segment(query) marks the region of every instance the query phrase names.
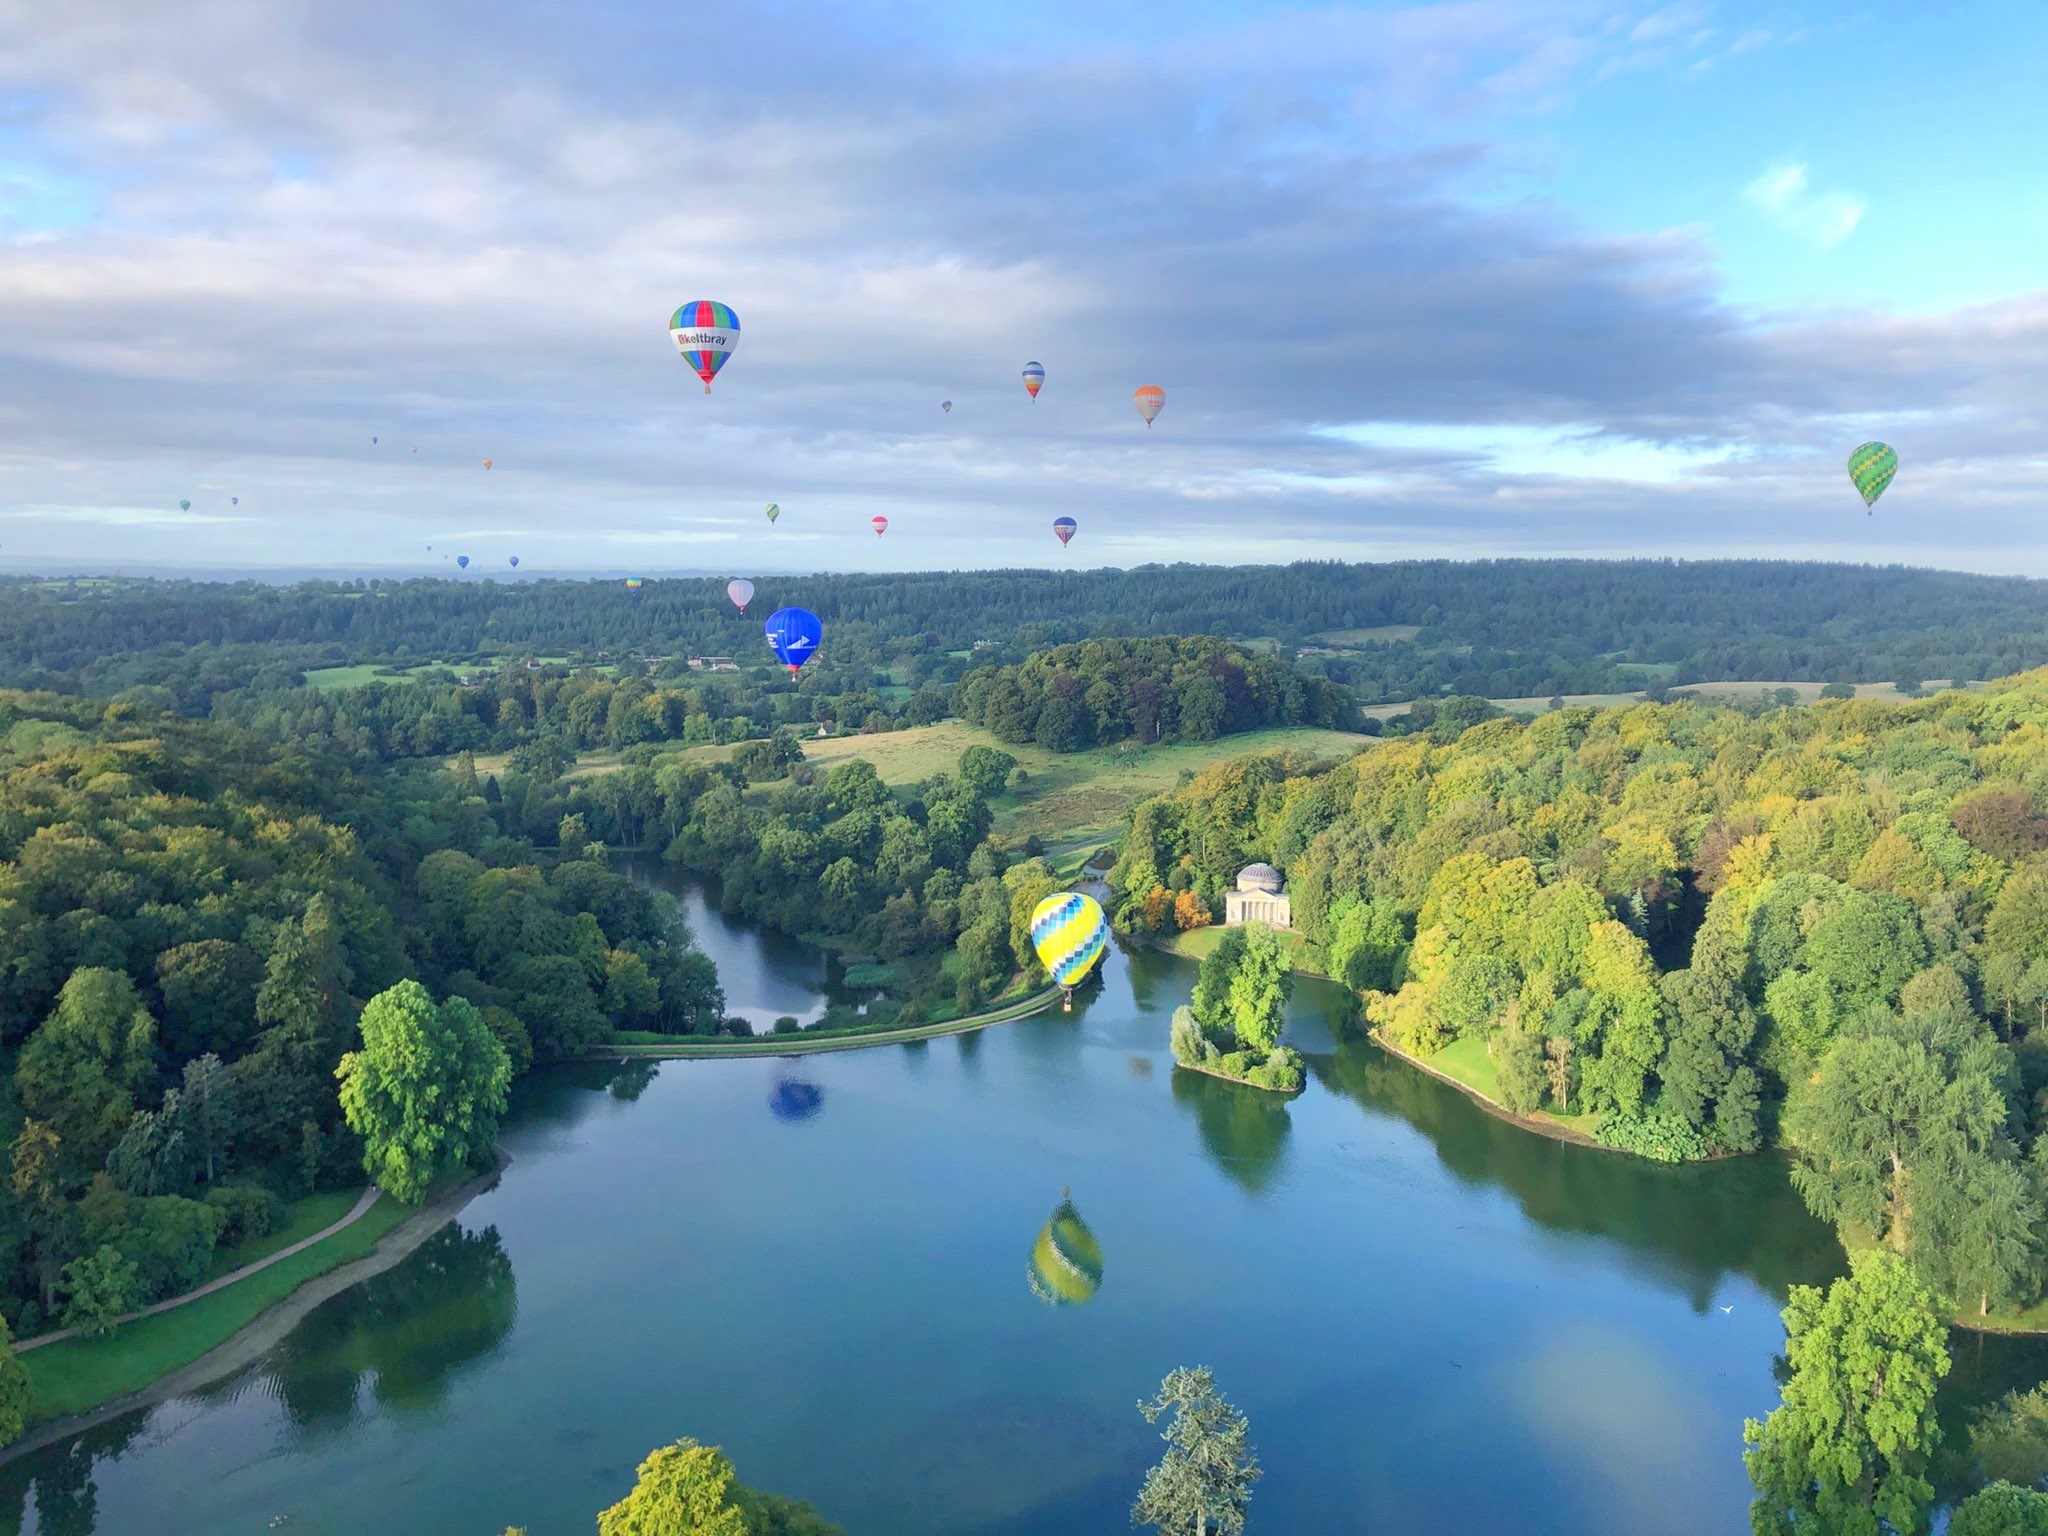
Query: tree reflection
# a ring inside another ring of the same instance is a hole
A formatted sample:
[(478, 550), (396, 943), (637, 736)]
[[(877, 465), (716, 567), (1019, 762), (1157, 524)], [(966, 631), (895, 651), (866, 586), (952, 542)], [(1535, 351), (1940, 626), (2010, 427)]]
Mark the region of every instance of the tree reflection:
[(1525, 1216), (1549, 1230), (1606, 1237), (1626, 1246), (1649, 1273), (1676, 1288), (1704, 1315), (1724, 1274), (1741, 1272), (1781, 1297), (1793, 1283), (1824, 1284), (1846, 1268), (1830, 1229), (1811, 1215), (1790, 1185), (1783, 1160), (1769, 1154), (1674, 1167), (1541, 1137), (1486, 1112), (1455, 1089), (1354, 1037), (1332, 1053), (1307, 1057), (1312, 1074), (1326, 1089), (1414, 1126), (1427, 1137), (1443, 1167), (1467, 1187), (1501, 1189), (1514, 1198)]
[(1256, 1194), (1270, 1185), (1284, 1156), (1291, 1120), (1285, 1099), (1275, 1094), (1181, 1068), (1172, 1073), (1171, 1086), (1174, 1099), (1194, 1114), (1202, 1141), (1215, 1164), (1248, 1192)]
[(354, 1416), (361, 1386), (367, 1381), (378, 1404), (393, 1411), (414, 1411), (439, 1405), (456, 1370), (497, 1347), (510, 1332), (517, 1311), (513, 1271), (495, 1226), (471, 1233), (452, 1221), (390, 1271), (321, 1305), (281, 1346), (271, 1368), (279, 1395), (294, 1428), (302, 1432), (345, 1423)]

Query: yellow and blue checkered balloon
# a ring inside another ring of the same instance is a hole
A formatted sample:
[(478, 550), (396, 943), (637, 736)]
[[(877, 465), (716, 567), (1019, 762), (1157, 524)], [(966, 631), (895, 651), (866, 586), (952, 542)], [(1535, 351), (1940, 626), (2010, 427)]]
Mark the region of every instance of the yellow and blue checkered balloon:
[(1079, 983), (1102, 955), (1107, 945), (1108, 928), (1102, 908), (1089, 896), (1069, 892), (1048, 897), (1035, 908), (1030, 923), (1031, 938), (1041, 962), (1056, 983), (1070, 989)]

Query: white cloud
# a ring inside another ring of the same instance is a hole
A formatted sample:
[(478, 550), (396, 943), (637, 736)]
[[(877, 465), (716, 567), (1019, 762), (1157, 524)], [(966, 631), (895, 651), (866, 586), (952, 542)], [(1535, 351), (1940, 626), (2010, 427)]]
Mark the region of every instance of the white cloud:
[(1816, 192), (1810, 184), (1808, 166), (1795, 163), (1781, 163), (1769, 168), (1744, 188), (1745, 200), (1777, 224), (1827, 250), (1853, 234), (1868, 206), (1863, 199), (1843, 191)]

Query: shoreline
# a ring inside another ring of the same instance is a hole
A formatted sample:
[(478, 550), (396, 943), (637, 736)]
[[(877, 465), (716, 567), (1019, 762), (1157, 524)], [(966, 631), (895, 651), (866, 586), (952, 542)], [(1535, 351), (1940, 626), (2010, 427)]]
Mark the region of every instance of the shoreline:
[(676, 1044), (610, 1043), (588, 1047), (585, 1059), (643, 1060), (737, 1058), (796, 1055), (910, 1043), (956, 1035), (1028, 1017), (1047, 1009), (1060, 998), (1060, 989), (1054, 986), (983, 1014), (934, 1023), (805, 1040), (802, 1031), (787, 1034), (745, 1037), (719, 1043), (708, 1037), (675, 1036)]
[(190, 1363), (176, 1368), (144, 1387), (87, 1410), (30, 1426), (19, 1439), (0, 1449), (0, 1466), (123, 1415), (155, 1406), (209, 1384), (258, 1361), (288, 1335), (313, 1309), (335, 1296), (396, 1266), (482, 1193), (495, 1186), (512, 1159), (500, 1149), (495, 1166), (410, 1215), (383, 1235), (369, 1253), (315, 1276), (253, 1318), (234, 1334)]
[[(1377, 1026), (1367, 1029), (1367, 1037), (1385, 1053), (1456, 1089), (1495, 1117), (1530, 1132), (1550, 1139), (1626, 1157), (1636, 1156), (1622, 1148), (1608, 1146), (1575, 1129), (1556, 1122), (1517, 1114), (1478, 1090), (1391, 1043)], [(1647, 1163), (1654, 1160), (1638, 1159)]]
[(1295, 1089), (1276, 1088), (1222, 1072), (1205, 1065), (1175, 1059), (1174, 1065), (1177, 1070), (1189, 1070), (1223, 1081), (1263, 1092), (1269, 1092), (1285, 1097), (1292, 1097), (1306, 1091), (1306, 1076), (1302, 1086)]

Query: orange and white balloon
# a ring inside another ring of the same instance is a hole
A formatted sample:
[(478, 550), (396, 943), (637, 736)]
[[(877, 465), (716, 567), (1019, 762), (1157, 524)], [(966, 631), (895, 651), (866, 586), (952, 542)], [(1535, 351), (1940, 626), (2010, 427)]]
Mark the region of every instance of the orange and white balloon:
[(1149, 428), (1165, 405), (1165, 393), (1162, 387), (1147, 384), (1134, 391), (1134, 404)]

